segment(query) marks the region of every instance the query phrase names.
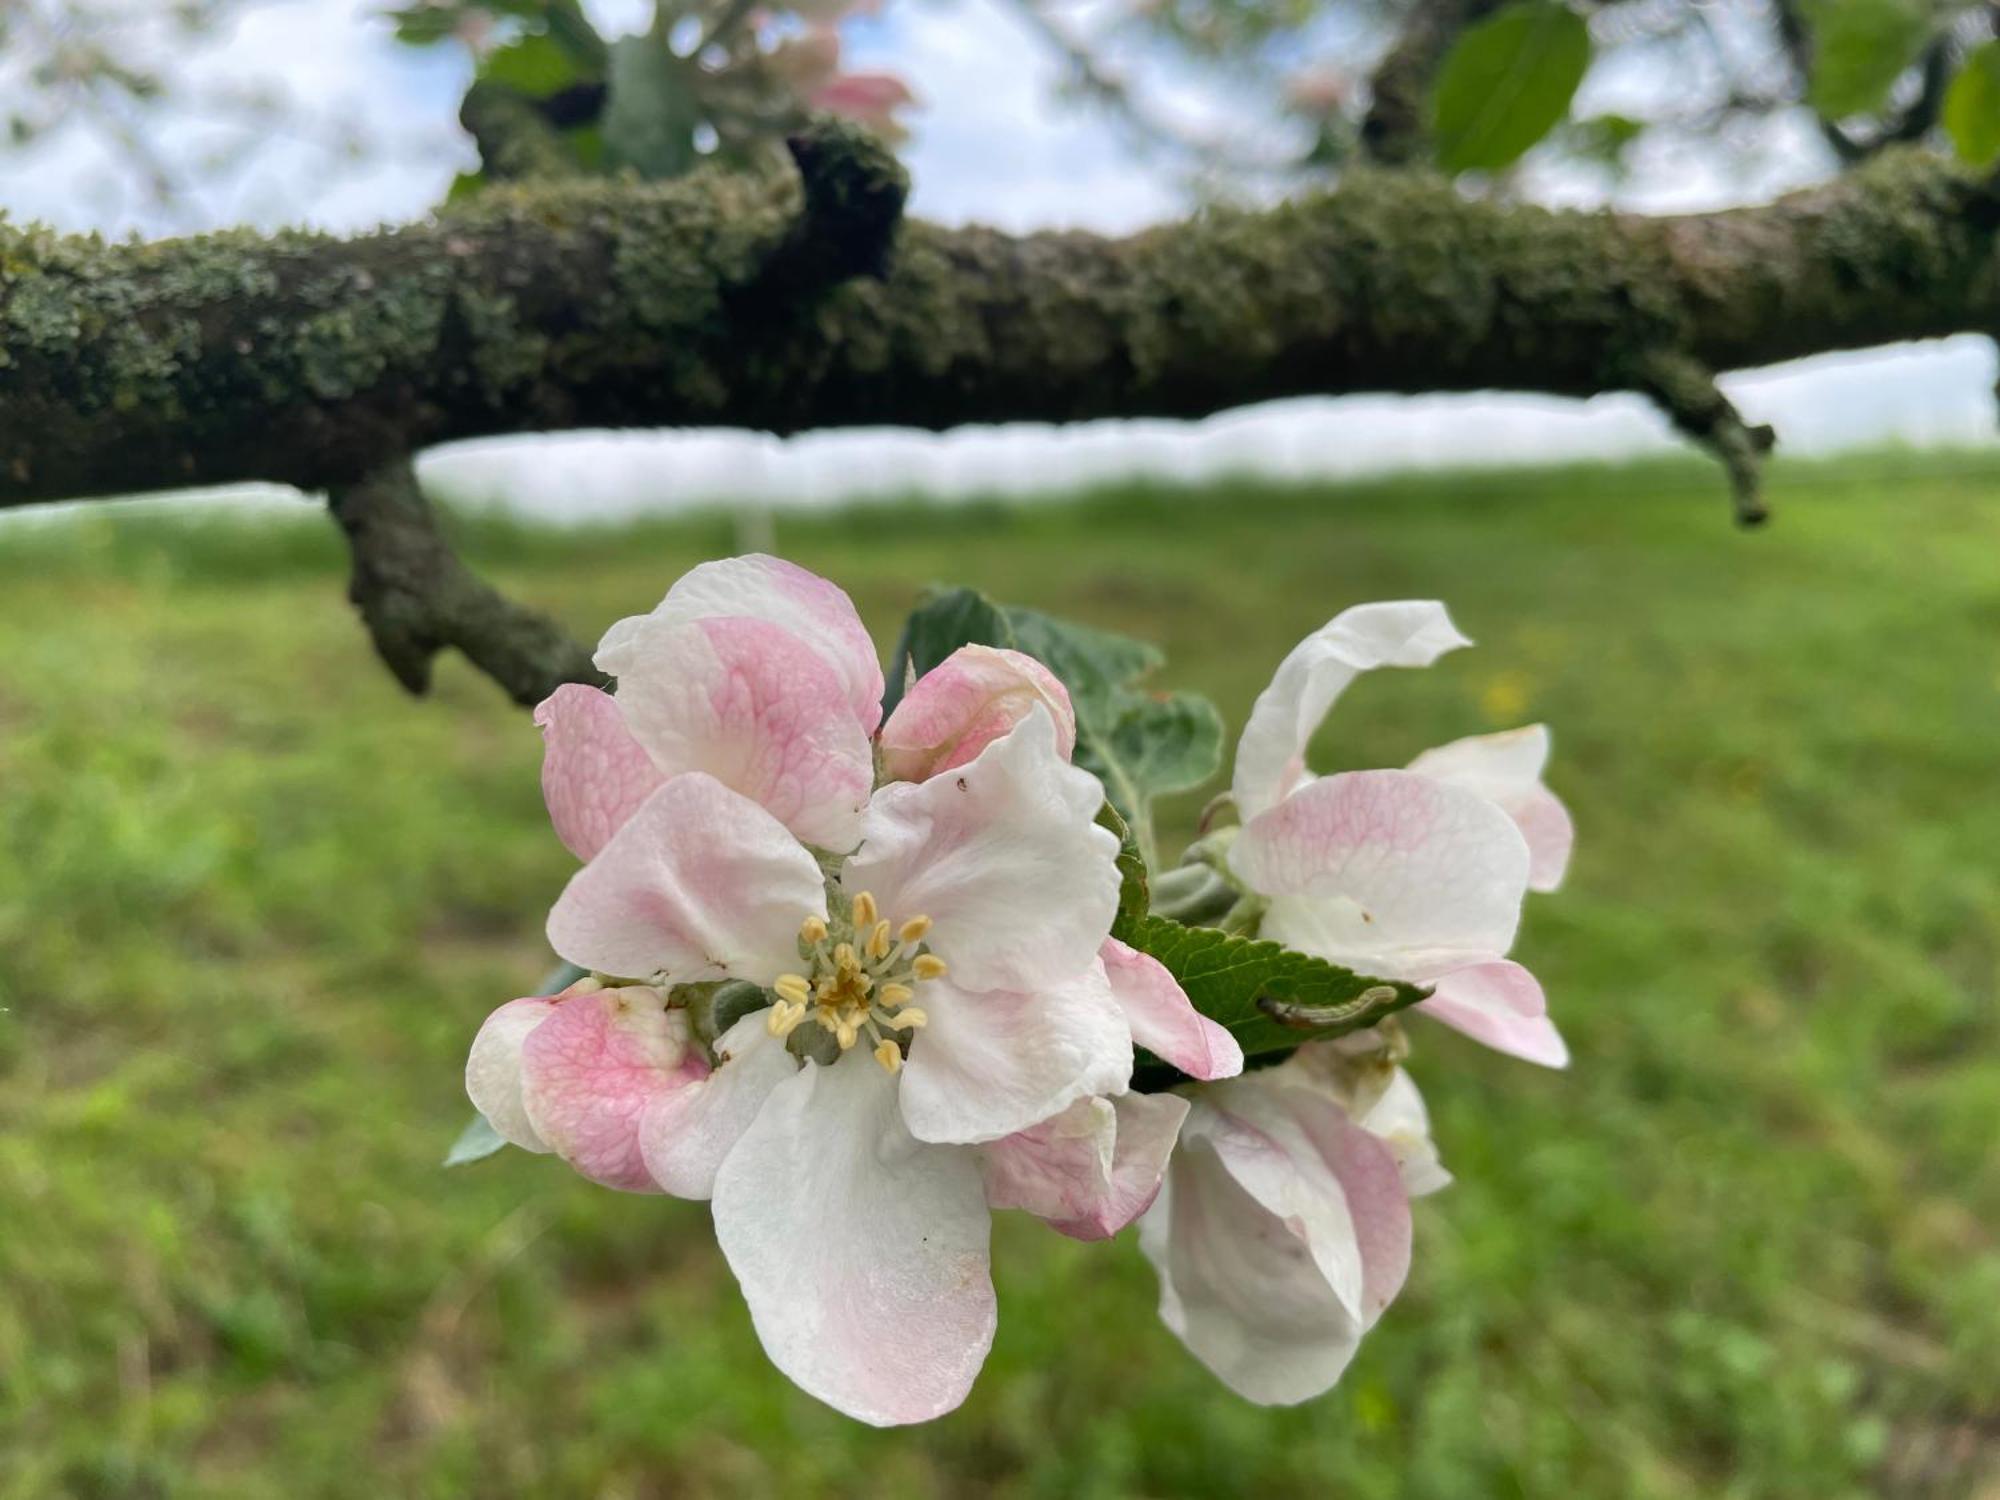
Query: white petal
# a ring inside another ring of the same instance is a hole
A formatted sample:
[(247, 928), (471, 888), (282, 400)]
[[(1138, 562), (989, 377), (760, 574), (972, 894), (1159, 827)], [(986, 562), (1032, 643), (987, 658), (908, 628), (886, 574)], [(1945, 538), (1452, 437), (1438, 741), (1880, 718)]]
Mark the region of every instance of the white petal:
[(718, 1240), (742, 1288), (763, 1346), (777, 1367), (809, 1393), (851, 1416), (880, 1427), (925, 1420), (957, 1407), (972, 1384), (990, 1346), (997, 1318), (988, 1251), (989, 1217), (974, 1152), (920, 1143), (908, 1134), (896, 1105), (896, 1082), (858, 1051), (827, 1067), (810, 1063), (773, 1091), (716, 1176), (713, 1210)]
[(1161, 1316), (1199, 1359), (1238, 1393), (1261, 1404), (1290, 1404), (1329, 1389), (1350, 1362), (1360, 1340), (1401, 1286), (1410, 1247), (1408, 1209), (1394, 1161), (1383, 1145), (1322, 1100), (1322, 1118), (1309, 1127), (1281, 1110), (1257, 1110), (1280, 1123), (1282, 1141), (1207, 1102), (1205, 1096), (1255, 1084), (1254, 1078), (1199, 1089), (1164, 1189), (1140, 1223), (1141, 1246), (1162, 1277)]
[(921, 783), (894, 783), (877, 791), (864, 820), (862, 848), (845, 863), (840, 882), (849, 893), (871, 891), (885, 914), (900, 922), (922, 914), (934, 920), (928, 946), (951, 966), (953, 978), (967, 988), (1031, 991), (1072, 978), (1092, 963), (1116, 913), (1119, 884), (1116, 837), (1093, 822), (1104, 796), (1097, 779), (1063, 761), (1057, 750), (1055, 729), (1045, 709), (1039, 707), (969, 764)]
[(824, 882), (816, 861), (770, 813), (703, 774), (691, 773), (668, 781), (623, 825), (599, 854), (573, 876), (548, 919), (549, 942), (564, 959), (597, 972), (644, 979), (663, 971), (676, 983), (735, 976), (764, 984), (797, 964), (797, 930), (807, 915), (825, 915)]
[(1433, 995), (1415, 1008), (1502, 1053), (1552, 1068), (1565, 1068), (1569, 1060), (1567, 1045), (1548, 1016), (1545, 995), (1532, 973), (1515, 962), (1499, 960), (1462, 967), (1439, 977)]
[(1471, 644), (1452, 623), (1442, 604), (1435, 601), (1397, 601), (1351, 607), (1305, 639), (1283, 660), (1272, 680), (1256, 700), (1237, 749), (1232, 795), (1245, 822), (1276, 804), (1300, 782), (1307, 745), (1337, 697), (1361, 672), (1380, 667), (1424, 667), (1449, 650)]
[(1429, 1195), (1450, 1184), (1452, 1176), (1443, 1166), (1431, 1135), (1429, 1117), (1418, 1088), (1407, 1072), (1397, 1067), (1379, 1099), (1357, 1122), (1384, 1142), (1394, 1156), (1407, 1193), (1413, 1198)]
[(1096, 962), (1065, 983), (1030, 992), (966, 990), (949, 978), (925, 983), (916, 1002), (928, 1015), (928, 1024), (915, 1035), (903, 1073), (902, 1109), (912, 1133), (922, 1140), (958, 1143), (991, 1141), (1041, 1122), (1088, 1095), (1121, 1093), (1129, 1084), (1133, 1055), (1130, 1033), (1101, 965)]
[(1080, 1100), (1051, 1120), (979, 1148), (990, 1206), (1023, 1210), (1042, 1218), (1060, 1233), (1085, 1241), (1109, 1238), (1145, 1211), (1156, 1197), (1188, 1103), (1180, 1095), (1125, 1093), (1113, 1099), (1098, 1097)]
[(873, 643), (846, 594), (829, 581), (776, 557), (753, 554), (701, 564), (678, 580), (652, 614), (615, 623), (601, 641), (596, 658), (599, 669), (621, 679), (643, 666), (643, 652), (635, 649), (640, 622), (650, 619), (674, 626), (712, 617), (758, 618), (783, 627), (818, 651), (841, 683), (852, 714), (865, 733), (872, 733), (880, 719), (883, 678)]
[(1270, 898), (1261, 935), (1366, 973), (1422, 982), (1468, 964), (1497, 958), (1511, 945), (1526, 889), (1529, 855), (1520, 833), (1499, 806), (1478, 794), (1405, 771), (1348, 772), (1313, 782), (1245, 826), (1230, 851), (1231, 867), (1250, 887)]
[(667, 776), (700, 771), (765, 807), (804, 842), (842, 851), (854, 847), (873, 779), (873, 754), (867, 733), (847, 709), (844, 685), (813, 646), (784, 628), (763, 619), (724, 617), (677, 623), (650, 616), (633, 627), (620, 658), (630, 662), (614, 700), (633, 738)]
[(502, 1139), (531, 1152), (546, 1153), (551, 1149), (532, 1126), (522, 1102), (521, 1079), (521, 1051), (527, 1036), (549, 1018), (556, 1006), (554, 998), (543, 996), (511, 1000), (490, 1014), (473, 1041), (466, 1067), (466, 1087), (472, 1103)]
[(1546, 726), (1534, 725), (1507, 732), (1467, 738), (1427, 750), (1410, 763), (1409, 770), (1470, 789), (1498, 803), (1516, 823), (1531, 850), (1530, 889), (1543, 892), (1557, 890), (1563, 879), (1574, 841), (1574, 829), (1566, 806), (1541, 783), (1550, 743)]
[(768, 1011), (760, 1009), (739, 1019), (716, 1043), (717, 1065), (707, 1078), (654, 1100), (639, 1123), (639, 1143), (648, 1172), (663, 1191), (677, 1197), (699, 1200), (711, 1198), (718, 1167), (756, 1116), (770, 1092), (798, 1071), (799, 1061), (766, 1029)]

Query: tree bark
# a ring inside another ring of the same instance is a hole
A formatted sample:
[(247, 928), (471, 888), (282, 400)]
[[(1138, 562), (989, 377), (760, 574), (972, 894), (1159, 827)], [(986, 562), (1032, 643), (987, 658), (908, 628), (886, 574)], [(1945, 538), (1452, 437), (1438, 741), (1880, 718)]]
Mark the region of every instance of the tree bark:
[(1751, 208), (1673, 218), (1558, 211), (1466, 199), (1445, 182), (1409, 173), (1355, 172), (1337, 189), (1264, 211), (1214, 211), (1126, 238), (897, 224), (904, 183), (892, 160), (853, 135), (827, 131), (800, 143), (800, 176), (547, 184), (495, 189), (429, 223), (359, 236), (228, 234), (119, 246), (0, 226), (0, 505), (256, 479), (320, 488), (350, 484), (426, 444), (491, 434), (590, 427), (715, 425), (788, 432), (812, 427), (1202, 415), (1256, 401), (1309, 394), (1502, 388), (1582, 396), (1615, 388), (1647, 391), (1689, 432), (1740, 458), (1762, 449), (1713, 389), (1712, 373), (1822, 352), (2000, 326), (2000, 193), (1937, 157), (1894, 151), (1834, 183)]

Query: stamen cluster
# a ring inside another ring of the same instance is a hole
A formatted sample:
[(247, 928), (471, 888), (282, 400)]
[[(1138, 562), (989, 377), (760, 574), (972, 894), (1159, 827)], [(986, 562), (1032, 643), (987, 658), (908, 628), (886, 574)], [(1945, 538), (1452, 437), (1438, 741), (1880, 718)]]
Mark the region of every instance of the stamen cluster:
[(930, 917), (914, 915), (897, 926), (881, 915), (873, 894), (864, 891), (853, 898), (847, 919), (836, 929), (818, 915), (808, 916), (800, 928), (799, 951), (808, 971), (780, 975), (771, 987), (776, 997), (766, 1024), (771, 1035), (788, 1038), (810, 1015), (844, 1053), (866, 1036), (876, 1061), (892, 1075), (901, 1069), (910, 1033), (926, 1024), (927, 1014), (913, 1003), (917, 984), (943, 976), (947, 965), (922, 944), (932, 925)]

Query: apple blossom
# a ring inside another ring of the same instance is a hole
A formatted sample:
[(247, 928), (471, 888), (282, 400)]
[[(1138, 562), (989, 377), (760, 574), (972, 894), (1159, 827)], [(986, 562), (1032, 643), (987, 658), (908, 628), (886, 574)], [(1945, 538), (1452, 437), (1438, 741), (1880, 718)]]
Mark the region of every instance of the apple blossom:
[(1409, 1200), (1448, 1182), (1431, 1146), (1421, 1098), (1394, 1062), (1322, 1043), (1304, 1048), (1284, 1064), (1236, 1079), (1187, 1088), (1189, 1111), (1160, 1195), (1139, 1223), (1141, 1245), (1161, 1279), (1160, 1317), (1196, 1356), (1237, 1393), (1262, 1404), (1293, 1404), (1333, 1386), (1403, 1283), (1412, 1250)]
[[(550, 913), (552, 946), (593, 975), (558, 996), (510, 1001), (487, 1020), (468, 1059), (467, 1090), (499, 1135), (614, 1187), (712, 1199), (717, 1233), (773, 1360), (809, 1392), (868, 1422), (919, 1421), (957, 1405), (982, 1362), (995, 1319), (986, 1248), (988, 1207), (1019, 1206), (1082, 1238), (1112, 1234), (1152, 1201), (1185, 1106), (1173, 1097), (1128, 1095), (1134, 1036), (1201, 1077), (1241, 1067), (1230, 1035), (1197, 1015), (1164, 968), (1107, 937), (1119, 891), (1116, 837), (1095, 823), (1103, 789), (1068, 761), (1075, 725), (1062, 684), (1019, 653), (966, 647), (915, 684), (881, 753), (934, 775), (870, 788), (881, 677), (865, 632), (840, 590), (790, 565), (755, 557), (704, 565), (682, 579), (652, 614), (612, 626), (597, 655), (619, 692), (566, 686), (542, 706), (545, 795), (559, 835), (585, 862)], [(697, 1037), (690, 997), (738, 997), (712, 1047)]]
[(1290, 652), (1254, 706), (1238, 749), (1232, 794), (1245, 823), (1227, 853), (1230, 871), (1265, 902), (1261, 935), (1355, 970), (1435, 987), (1418, 1008), (1499, 1050), (1550, 1066), (1564, 1066), (1568, 1051), (1548, 1017), (1541, 987), (1524, 967), (1507, 960), (1526, 891), (1554, 889), (1566, 866), (1572, 835), (1567, 811), (1539, 781), (1549, 742), (1541, 726), (1461, 741), (1424, 753), (1405, 770), (1351, 772), (1315, 779), (1304, 766), (1307, 743), (1340, 693), (1363, 671), (1382, 666), (1423, 666), (1467, 642), (1436, 601), (1362, 605), (1345, 611)]

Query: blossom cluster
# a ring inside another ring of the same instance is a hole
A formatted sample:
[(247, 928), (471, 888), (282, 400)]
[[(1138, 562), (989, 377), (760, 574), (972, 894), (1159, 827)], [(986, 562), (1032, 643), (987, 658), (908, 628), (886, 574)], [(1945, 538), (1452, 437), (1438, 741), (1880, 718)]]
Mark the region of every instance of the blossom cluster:
[[(614, 1188), (710, 1201), (716, 1234), (770, 1358), (812, 1396), (875, 1425), (925, 1421), (963, 1401), (995, 1335), (989, 1211), (1019, 1208), (1075, 1239), (1105, 1239), (1132, 1223), (1161, 1277), (1161, 1317), (1200, 1360), (1252, 1401), (1297, 1402), (1330, 1387), (1401, 1284), (1410, 1259), (1410, 1199), (1447, 1183), (1394, 1024), (1320, 1043), (1247, 1074), (1237, 1037), (1198, 1011), (1166, 966), (1114, 937), (1122, 879), (1099, 780), (1072, 762), (1079, 728), (1066, 685), (1031, 655), (966, 644), (910, 684), (886, 718), (875, 646), (840, 588), (787, 562), (753, 555), (702, 565), (680, 579), (652, 613), (614, 624), (595, 657), (617, 691), (567, 685), (542, 704), (543, 790), (556, 833), (581, 863), (547, 920), (552, 947), (588, 975), (559, 994), (508, 1001), (478, 1031), (466, 1069), (470, 1098), (498, 1135)], [(1406, 769), (1312, 777), (1303, 750), (1337, 694), (1369, 667), (1424, 665), (1463, 641), (1436, 603), (1353, 608), (1296, 648), (1257, 703), (1238, 749), (1233, 796), (1243, 820), (1220, 859), (1263, 936), (1361, 972), (1429, 987), (1420, 1009), (1499, 1048), (1555, 1066), (1565, 1058), (1532, 976), (1506, 958), (1525, 891), (1558, 882), (1570, 843), (1567, 815), (1539, 781), (1547, 738), (1537, 728), (1431, 750)], [(1186, 1082), (1161, 1093), (1133, 1088), (1135, 1058), (1148, 1053)]]

